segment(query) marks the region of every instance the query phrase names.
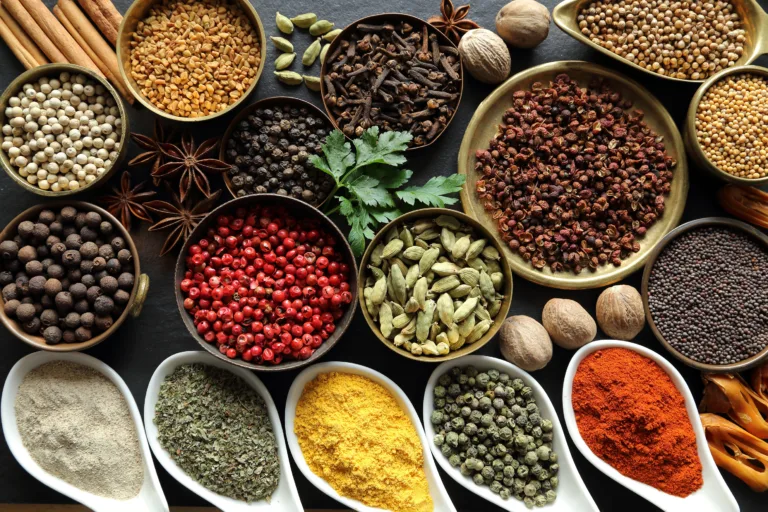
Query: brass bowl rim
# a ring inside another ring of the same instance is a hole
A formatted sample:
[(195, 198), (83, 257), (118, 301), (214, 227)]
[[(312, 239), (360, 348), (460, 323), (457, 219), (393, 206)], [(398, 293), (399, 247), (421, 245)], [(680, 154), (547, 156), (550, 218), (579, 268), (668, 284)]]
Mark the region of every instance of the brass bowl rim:
[(688, 366), (704, 372), (740, 372), (759, 365), (768, 358), (768, 345), (756, 354), (744, 360), (734, 363), (720, 365), (703, 363), (690, 358), (681, 353), (670, 344), (658, 329), (651, 315), (648, 298), (648, 287), (650, 276), (653, 266), (667, 245), (680, 236), (691, 231), (708, 227), (723, 227), (744, 233), (761, 245), (768, 253), (768, 236), (752, 226), (739, 220), (723, 217), (706, 217), (684, 223), (668, 233), (656, 246), (649, 257), (642, 278), (641, 292), (646, 319), (652, 331), (657, 339), (671, 355)]
[[(259, 108), (274, 104), (296, 104), (302, 107), (308, 108), (327, 121), (329, 128), (333, 129), (334, 125), (323, 110), (314, 104), (306, 100), (287, 96), (271, 96), (273, 97), (263, 98), (243, 108), (230, 122), (221, 139), (219, 150), (219, 160), (229, 164), (226, 158), (226, 144), (231, 137), (238, 124), (246, 117)], [(232, 187), (230, 175), (226, 172), (222, 175), (227, 189), (233, 198), (238, 198)], [(311, 205), (318, 209), (322, 208), (331, 196), (327, 196), (324, 201), (316, 205)], [(261, 195), (259, 194), (247, 194), (250, 195)]]
[(690, 103), (686, 118), (685, 133), (687, 147), (694, 160), (712, 174), (726, 181), (742, 185), (760, 186), (768, 182), (768, 175), (762, 178), (752, 179), (735, 176), (722, 170), (715, 165), (711, 161), (704, 153), (696, 133), (696, 116), (700, 102), (712, 86), (727, 76), (743, 74), (757, 74), (768, 80), (768, 68), (756, 65), (744, 65), (742, 66), (735, 66), (722, 70), (703, 82), (694, 95)]
[[(694, 84), (701, 84), (708, 79), (683, 79), (659, 74), (644, 68), (595, 43), (570, 25), (577, 25), (576, 19), (567, 15), (567, 9), (579, 7), (573, 4), (587, 4), (591, 0), (564, 0), (553, 8), (552, 18), (556, 26), (573, 38), (614, 59), (652, 76), (681, 83)], [(759, 18), (756, 29), (754, 50), (743, 63), (738, 66), (751, 64), (764, 53), (765, 45), (764, 39), (768, 36), (768, 15), (755, 0), (738, 0), (746, 4), (748, 4), (758, 12), (763, 14)]]
[[(121, 77), (132, 95), (143, 105), (153, 113), (167, 120), (185, 123), (194, 123), (208, 121), (227, 114), (240, 106), (254, 91), (260, 79), (266, 64), (266, 55), (267, 47), (265, 31), (261, 20), (254, 6), (247, 0), (231, 0), (238, 5), (254, 27), (259, 37), (260, 49), (260, 63), (252, 82), (248, 89), (246, 89), (238, 100), (219, 111), (205, 116), (191, 118), (173, 115), (158, 108), (137, 89), (128, 69), (130, 58), (130, 49), (124, 47), (129, 43), (134, 30), (129, 34), (123, 34), (127, 30), (128, 20), (133, 18), (133, 13), (140, 8), (158, 3), (163, 0), (134, 0), (125, 13), (119, 27), (115, 48)], [(248, 16), (249, 12), (252, 17)]]
[[(403, 214), (381, 227), (373, 239), (369, 242), (360, 264), (357, 283), (358, 288), (357, 293), (363, 315), (369, 328), (376, 338), (391, 350), (400, 355), (409, 359), (426, 363), (440, 363), (456, 359), (472, 353), (478, 350), (488, 343), (498, 332), (507, 316), (511, 307), (513, 292), (513, 276), (506, 256), (502, 250), (498, 241), (495, 237), (491, 236), (488, 229), (475, 219), (460, 211), (447, 208), (423, 208)], [(469, 345), (465, 345), (460, 349), (441, 356), (416, 356), (396, 346), (382, 335), (378, 326), (371, 317), (364, 303), (364, 291), (367, 268), (373, 248), (379, 244), (390, 228), (413, 219), (424, 218), (433, 219), (440, 215), (449, 215), (459, 219), (463, 223), (469, 225), (492, 243), (501, 256), (499, 263), (505, 278), (504, 289), (504, 297), (500, 311), (493, 320), (491, 327), (487, 333), (477, 341)]]
[(26, 70), (14, 79), (5, 89), (0, 97), (0, 125), (4, 125), (6, 121), (5, 110), (7, 103), (11, 97), (15, 95), (25, 83), (32, 82), (44, 77), (52, 77), (63, 72), (76, 73), (82, 73), (105, 87), (114, 99), (120, 113), (122, 134), (119, 142), (120, 146), (117, 157), (111, 168), (94, 180), (91, 184), (73, 191), (69, 190), (58, 192), (41, 189), (37, 186), (31, 184), (21, 177), (18, 172), (12, 165), (6, 151), (0, 151), (0, 165), (13, 181), (25, 189), (37, 195), (46, 197), (61, 198), (78, 194), (104, 185), (122, 164), (128, 152), (130, 127), (128, 114), (123, 100), (117, 91), (107, 79), (87, 68), (78, 65), (66, 63), (50, 63)]
[[(458, 49), (457, 45), (430, 23), (418, 17), (409, 14), (388, 12), (366, 16), (355, 21), (344, 27), (329, 45), (326, 55), (332, 55), (336, 48), (359, 24), (372, 23), (392, 19), (427, 25), (429, 31), (436, 33), (443, 46), (450, 46)], [(405, 152), (423, 149), (432, 145), (447, 131), (456, 117), (462, 100), (465, 82), (465, 75), (461, 56), (459, 53), (460, 73), (460, 85), (459, 94), (453, 114), (446, 124), (433, 140), (421, 146), (409, 146)], [(326, 59), (321, 65), (320, 78), (320, 94), (327, 116), (330, 120), (334, 129), (341, 131), (326, 100), (326, 89), (324, 78), (328, 72), (327, 66), (330, 60)], [(351, 142), (355, 139), (345, 135), (346, 139)]]
[[(129, 232), (114, 216), (104, 209), (92, 203), (82, 201), (64, 200), (56, 200), (38, 204), (26, 209), (11, 220), (0, 232), (0, 242), (13, 238), (13, 233), (20, 222), (31, 218), (43, 210), (53, 210), (67, 206), (75, 207), (79, 211), (94, 211), (100, 214), (104, 220), (110, 221), (128, 245), (134, 260), (134, 285), (129, 300), (120, 316), (116, 319), (110, 328), (86, 342), (72, 343), (61, 342), (55, 345), (47, 345), (41, 335), (31, 335), (22, 331), (18, 322), (9, 318), (6, 314), (3, 307), (0, 307), (0, 321), (11, 334), (33, 348), (53, 352), (69, 352), (86, 350), (102, 342), (115, 333), (128, 317), (136, 304), (137, 295), (142, 277), (138, 250)], [(4, 301), (0, 295), (0, 306), (4, 305)]]
[[(685, 206), (689, 185), (687, 158), (682, 137), (672, 117), (660, 101), (637, 82), (620, 73), (596, 64), (583, 61), (556, 61), (532, 67), (513, 76), (498, 87), (479, 105), (465, 131), (458, 157), (458, 173), (467, 176), (476, 171), (465, 163), (471, 158), (475, 160), (471, 139), (482, 118), (496, 101), (520, 88), (519, 83), (545, 73), (569, 73), (569, 67), (574, 67), (623, 86), (641, 92), (641, 96), (626, 97), (633, 100), (641, 98), (652, 105), (665, 122), (667, 129), (671, 132), (673, 140), (666, 140), (668, 152), (673, 147), (677, 155), (677, 164), (674, 169), (673, 186), (682, 187), (682, 201), (673, 208), (668, 205), (663, 218), (668, 219), (667, 233), (679, 223)], [(514, 273), (534, 283), (552, 288), (570, 290), (594, 289), (618, 282), (642, 268), (650, 252), (647, 248), (643, 251), (641, 243), (641, 251), (622, 261), (622, 265), (603, 275), (593, 275), (586, 269), (577, 275), (571, 272), (549, 273), (535, 269), (516, 254), (508, 261)], [(476, 191), (467, 189), (470, 181), (466, 181), (460, 193), (462, 208), (469, 216), (486, 214), (484, 210), (476, 212), (472, 204), (475, 199)], [(493, 238), (498, 241), (498, 234), (494, 231)], [(505, 244), (501, 244), (505, 252), (509, 250)], [(497, 121), (497, 125), (501, 121), (501, 113)]]
[[(316, 208), (300, 200), (291, 197), (274, 194), (258, 194), (232, 199), (214, 209), (201, 220), (185, 241), (177, 258), (174, 273), (174, 294), (178, 310), (184, 324), (190, 335), (206, 353), (235, 366), (251, 370), (270, 373), (294, 370), (311, 364), (322, 358), (339, 342), (350, 326), (355, 315), (357, 307), (357, 287), (355, 282), (358, 274), (357, 264), (347, 239), (335, 223)], [(214, 343), (207, 343), (197, 332), (191, 316), (183, 307), (184, 298), (180, 290), (180, 285), (186, 270), (186, 257), (190, 246), (196, 243), (220, 214), (230, 212), (240, 207), (246, 208), (270, 203), (276, 206), (282, 206), (300, 213), (296, 216), (320, 220), (323, 226), (337, 237), (337, 248), (344, 247), (345, 259), (350, 267), (350, 291), (353, 295), (352, 300), (341, 319), (337, 322), (335, 331), (308, 359), (284, 361), (277, 365), (261, 365), (245, 361), (240, 358), (230, 359), (220, 352)]]

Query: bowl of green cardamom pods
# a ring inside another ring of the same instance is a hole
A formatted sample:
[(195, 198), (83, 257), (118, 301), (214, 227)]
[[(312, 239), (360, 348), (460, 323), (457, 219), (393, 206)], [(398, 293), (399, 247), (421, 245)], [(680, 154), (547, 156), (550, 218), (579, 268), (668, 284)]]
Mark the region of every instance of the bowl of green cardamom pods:
[(507, 259), (497, 241), (485, 227), (465, 214), (450, 209), (428, 208), (405, 213), (381, 229), (368, 246), (359, 268), (358, 295), (366, 322), (380, 341), (403, 357), (426, 362), (441, 362), (454, 359), (476, 351), (494, 337), (508, 313), (512, 300), (513, 280)]

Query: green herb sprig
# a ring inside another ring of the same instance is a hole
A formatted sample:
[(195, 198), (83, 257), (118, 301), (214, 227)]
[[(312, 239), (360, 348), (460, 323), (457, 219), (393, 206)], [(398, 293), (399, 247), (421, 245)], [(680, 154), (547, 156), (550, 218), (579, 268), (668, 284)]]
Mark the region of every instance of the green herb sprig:
[[(403, 211), (419, 203), (424, 206), (439, 207), (455, 204), (459, 199), (448, 195), (460, 192), (466, 177), (458, 174), (434, 177), (422, 186), (404, 187), (413, 175), (413, 171), (402, 168), (406, 161), (404, 153), (413, 136), (407, 132), (387, 132), (380, 134), (378, 127), (371, 127), (350, 144), (338, 129), (329, 134), (322, 148), (323, 156), (313, 154), (309, 160), (316, 168), (330, 175), (335, 181), (335, 186), (329, 195), (326, 208), (329, 215), (338, 212), (345, 217), (350, 227), (349, 241), (355, 255), (359, 257), (364, 251), (367, 240), (373, 239), (376, 227), (389, 222), (401, 215)], [(329, 199), (336, 195), (337, 205)]]

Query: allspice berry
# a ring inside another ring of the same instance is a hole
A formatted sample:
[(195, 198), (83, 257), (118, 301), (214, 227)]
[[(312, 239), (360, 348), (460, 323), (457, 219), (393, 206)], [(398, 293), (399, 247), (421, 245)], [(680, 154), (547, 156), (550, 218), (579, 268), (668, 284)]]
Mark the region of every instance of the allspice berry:
[(544, 368), (552, 358), (553, 350), (552, 340), (546, 330), (539, 322), (527, 316), (520, 315), (507, 318), (503, 323), (499, 331), (500, 339), (499, 344), (502, 355), (506, 360), (527, 371), (534, 371)]
[(509, 76), (511, 69), (511, 56), (505, 43), (496, 33), (486, 29), (475, 29), (467, 32), (462, 38), (458, 47), (465, 67), (474, 78), (481, 82), (493, 85), (501, 83)]
[(645, 325), (644, 307), (640, 293), (633, 286), (623, 285), (617, 285), (608, 288), (601, 293), (597, 301), (596, 312), (597, 321), (602, 331), (611, 338), (628, 341), (633, 339), (641, 332)]
[(534, 48), (544, 41), (548, 35), (551, 18), (548, 8), (535, 0), (514, 0), (502, 8), (496, 16), (496, 29), (501, 38), (513, 47), (522, 48)]
[(589, 314), (578, 302), (568, 299), (552, 299), (545, 304), (542, 314), (542, 324), (554, 342), (565, 349), (577, 349), (593, 340), (596, 336), (597, 326), (594, 320)]

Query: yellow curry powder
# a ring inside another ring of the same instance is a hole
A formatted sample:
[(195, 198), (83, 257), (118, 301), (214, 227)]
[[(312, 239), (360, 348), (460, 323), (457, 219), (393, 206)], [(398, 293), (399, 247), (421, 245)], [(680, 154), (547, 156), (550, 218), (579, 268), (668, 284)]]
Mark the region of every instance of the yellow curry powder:
[(297, 405), (294, 430), (304, 457), (311, 470), (326, 481), (341, 495), (361, 502), (367, 506), (399, 512), (432, 512), (433, 506), (424, 469), (423, 450), (418, 433), (407, 415), (387, 389), (365, 377), (346, 373), (331, 372), (319, 375), (306, 385)]

